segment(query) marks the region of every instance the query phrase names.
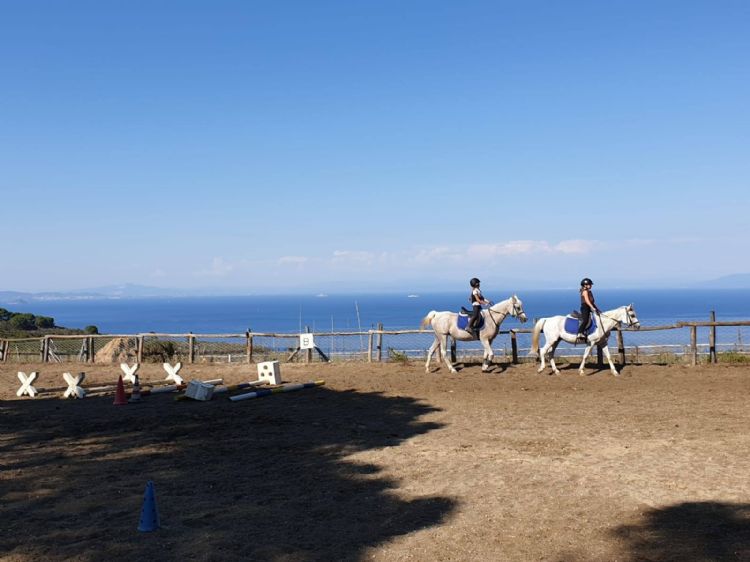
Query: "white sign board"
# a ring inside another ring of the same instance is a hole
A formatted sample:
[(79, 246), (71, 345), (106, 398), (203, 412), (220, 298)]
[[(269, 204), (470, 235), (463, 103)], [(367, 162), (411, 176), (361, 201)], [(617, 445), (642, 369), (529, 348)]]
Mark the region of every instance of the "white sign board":
[(309, 333), (300, 334), (300, 343), (299, 347), (304, 350), (309, 349), (314, 349), (315, 347), (314, 341), (313, 334)]

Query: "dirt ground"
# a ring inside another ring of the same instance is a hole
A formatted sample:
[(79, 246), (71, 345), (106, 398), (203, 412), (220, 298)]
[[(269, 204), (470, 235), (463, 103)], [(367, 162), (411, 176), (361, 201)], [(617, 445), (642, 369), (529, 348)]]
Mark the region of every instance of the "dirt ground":
[[(620, 378), (591, 367), (584, 378), (570, 365), (559, 376), (537, 375), (532, 364), (498, 366), (488, 375), (472, 363), (453, 376), (444, 368), (426, 375), (421, 362), (382, 364), (353, 363), (281, 365), (285, 382), (325, 379), (325, 386), (234, 403), (222, 395), (209, 402), (176, 401), (168, 394), (146, 397), (141, 403), (114, 407), (112, 396), (74, 400), (16, 398), (17, 370), (41, 372), (37, 386), (60, 386), (62, 371), (85, 371), (89, 382), (113, 381), (120, 372), (117, 366), (69, 364), (0, 365), (0, 560), (226, 560), (319, 561), (578, 560), (750, 560), (750, 366), (626, 366)], [(227, 384), (256, 379), (255, 365), (185, 366), (180, 374), (189, 379), (223, 378)], [(145, 485), (153, 480), (162, 528), (150, 533), (137, 531)], [(160, 365), (143, 365), (142, 381), (164, 379)]]

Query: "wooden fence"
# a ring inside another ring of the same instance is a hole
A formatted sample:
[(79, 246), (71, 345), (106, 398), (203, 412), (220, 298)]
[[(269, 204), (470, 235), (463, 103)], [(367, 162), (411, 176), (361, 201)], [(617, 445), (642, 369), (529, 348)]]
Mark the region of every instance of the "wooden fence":
[[(108, 361), (104, 349), (110, 342), (121, 340), (124, 354), (131, 360), (140, 362), (178, 357), (187, 363), (222, 361), (250, 363), (272, 359), (284, 361), (301, 360), (308, 363), (318, 358), (314, 350), (325, 360), (329, 358), (320, 348), (300, 349), (300, 334), (249, 332), (232, 334), (175, 334), (150, 332), (146, 333), (115, 335), (49, 335), (37, 338), (0, 339), (0, 361), (7, 362), (13, 359), (19, 362), (59, 362), (65, 359), (88, 363)], [(709, 363), (717, 363), (717, 328), (750, 327), (750, 321), (693, 321), (657, 326), (644, 326), (638, 331), (627, 328), (616, 330), (610, 341), (611, 350), (615, 348), (621, 366), (627, 361), (640, 362), (655, 353), (652, 349), (680, 348), (680, 354), (691, 366), (699, 363), (699, 356), (705, 354)], [(379, 323), (376, 329), (354, 332), (328, 332), (312, 334), (316, 341), (351, 340), (337, 351), (329, 349), (328, 355), (371, 362), (390, 360), (403, 351), (408, 356), (424, 355), (432, 336), (431, 330), (387, 330)], [(639, 334), (638, 339), (643, 340), (647, 333), (662, 333), (675, 330), (689, 330), (689, 344), (626, 345), (625, 338), (636, 338), (627, 334)], [(499, 336), (508, 336), (510, 348), (504, 352), (512, 363), (525, 362), (528, 348), (521, 345), (520, 339), (527, 340), (532, 332), (530, 328), (500, 330)], [(698, 329), (708, 329), (708, 344), (699, 343)], [(384, 337), (398, 340), (399, 344), (384, 349)], [(456, 360), (456, 341), (451, 341), (451, 357)], [(748, 353), (743, 344), (732, 348), (743, 354)], [(464, 350), (464, 357), (473, 353), (480, 354), (477, 350)], [(598, 349), (598, 360), (602, 362), (602, 352)], [(115, 363), (120, 359), (114, 357), (108, 360)]]

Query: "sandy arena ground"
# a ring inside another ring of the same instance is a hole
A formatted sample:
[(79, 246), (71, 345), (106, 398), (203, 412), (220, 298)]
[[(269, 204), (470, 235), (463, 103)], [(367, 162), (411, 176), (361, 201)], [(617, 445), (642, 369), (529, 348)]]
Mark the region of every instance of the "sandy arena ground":
[[(619, 379), (591, 367), (584, 378), (571, 365), (559, 376), (537, 375), (533, 365), (499, 366), (489, 375), (472, 363), (453, 376), (444, 368), (426, 375), (420, 362), (405, 364), (354, 363), (281, 365), (285, 381), (326, 380), (326, 386), (235, 403), (222, 396), (208, 403), (174, 401), (174, 395), (147, 396), (142, 403), (114, 407), (112, 396), (75, 400), (16, 398), (17, 371), (41, 371), (38, 387), (59, 386), (62, 371), (86, 371), (88, 382), (114, 381), (120, 369), (112, 365), (0, 365), (0, 560), (156, 560), (391, 561), (616, 560), (750, 560), (750, 366), (627, 366)], [(185, 366), (180, 374), (188, 378), (224, 378), (227, 384), (256, 379), (255, 365)], [(152, 533), (137, 532), (146, 481), (154, 480), (162, 528)], [(143, 382), (165, 378), (160, 365), (144, 365), (140, 372)]]

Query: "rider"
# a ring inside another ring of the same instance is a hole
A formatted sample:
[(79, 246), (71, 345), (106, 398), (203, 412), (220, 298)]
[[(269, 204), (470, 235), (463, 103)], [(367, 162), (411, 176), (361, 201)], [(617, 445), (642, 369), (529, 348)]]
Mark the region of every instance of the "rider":
[(467, 326), (466, 331), (473, 337), (475, 337), (476, 326), (479, 321), (482, 305), (487, 305), (491, 304), (490, 301), (486, 300), (483, 296), (480, 289), (480, 281), (477, 277), (470, 280), (470, 285), (472, 289), (469, 300), (472, 305), (472, 315)]
[(586, 338), (585, 331), (589, 321), (592, 309), (598, 314), (601, 312), (595, 303), (595, 300), (591, 289), (593, 285), (593, 281), (589, 278), (585, 278), (581, 280), (580, 298), (581, 302), (580, 307), (580, 317), (577, 338), (577, 343), (582, 343), (586, 342)]

